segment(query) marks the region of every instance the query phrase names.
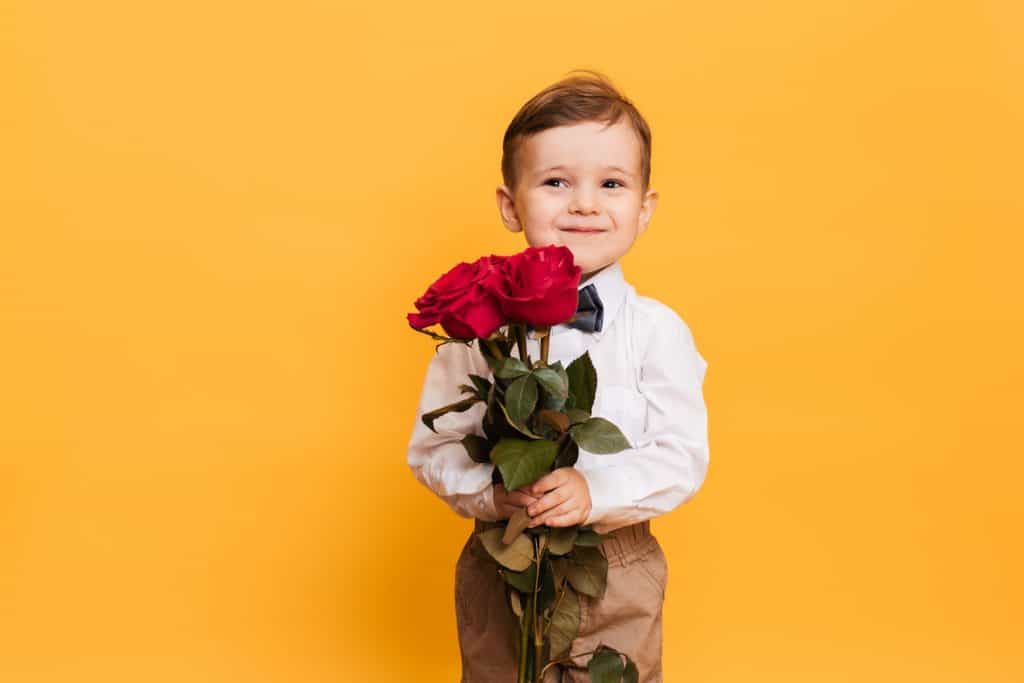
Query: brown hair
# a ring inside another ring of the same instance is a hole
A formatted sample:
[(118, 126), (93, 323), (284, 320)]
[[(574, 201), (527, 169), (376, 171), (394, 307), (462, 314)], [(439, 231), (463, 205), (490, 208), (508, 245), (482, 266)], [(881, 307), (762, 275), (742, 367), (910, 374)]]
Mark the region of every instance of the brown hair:
[(514, 192), (518, 179), (516, 173), (516, 152), (526, 137), (554, 127), (590, 121), (604, 122), (607, 127), (616, 123), (626, 115), (642, 142), (641, 168), (642, 188), (645, 193), (649, 186), (651, 166), (651, 132), (644, 118), (630, 101), (622, 95), (606, 76), (599, 72), (587, 69), (576, 69), (568, 73), (580, 72), (587, 75), (570, 75), (547, 87), (535, 95), (522, 106), (504, 133), (501, 169), (504, 183)]

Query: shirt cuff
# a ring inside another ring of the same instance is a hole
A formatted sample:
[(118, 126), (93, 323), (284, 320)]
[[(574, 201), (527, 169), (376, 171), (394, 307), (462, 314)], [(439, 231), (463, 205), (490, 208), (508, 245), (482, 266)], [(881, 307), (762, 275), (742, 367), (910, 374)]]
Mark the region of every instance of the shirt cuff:
[(486, 521), (494, 522), (499, 521), (499, 517), (494, 500), (494, 485), (490, 484), (482, 493), (480, 497), (480, 509), (477, 518)]
[(622, 479), (622, 473), (616, 471), (616, 467), (605, 467), (596, 469), (578, 470), (587, 483), (591, 502), (591, 511), (583, 525), (589, 525), (599, 522), (610, 512), (616, 509), (615, 501), (621, 497), (626, 483)]

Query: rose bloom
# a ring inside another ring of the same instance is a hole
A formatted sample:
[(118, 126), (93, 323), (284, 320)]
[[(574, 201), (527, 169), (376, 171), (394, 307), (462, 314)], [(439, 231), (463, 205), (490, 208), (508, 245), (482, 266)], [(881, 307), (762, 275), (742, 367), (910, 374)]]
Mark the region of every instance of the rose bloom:
[(541, 247), (531, 247), (505, 259), (501, 266), (503, 277), (496, 281), (498, 287), (496, 294), (502, 312), (506, 319), (513, 322), (525, 323), (533, 327), (547, 327), (568, 321), (575, 313), (578, 303), (578, 286), (581, 275), (581, 267), (574, 264), (573, 252), (565, 246), (548, 245)]
[(472, 263), (461, 262), (440, 277), (413, 303), (419, 312), (407, 314), (407, 320), (414, 329), (422, 329), (439, 323), (450, 337), (462, 339), (487, 338), (504, 322), (500, 305), (494, 293), (503, 274), (501, 268), (504, 257), (491, 255), (483, 257)]

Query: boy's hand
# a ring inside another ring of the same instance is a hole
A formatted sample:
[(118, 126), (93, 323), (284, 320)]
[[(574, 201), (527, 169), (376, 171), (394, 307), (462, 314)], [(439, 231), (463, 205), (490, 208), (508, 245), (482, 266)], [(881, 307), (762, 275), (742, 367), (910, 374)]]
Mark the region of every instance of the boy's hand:
[(532, 496), (539, 496), (538, 501), (528, 504), (527, 511), (533, 519), (528, 526), (533, 527), (543, 524), (553, 527), (563, 527), (581, 524), (585, 521), (591, 512), (592, 504), (586, 480), (575, 467), (561, 467), (545, 475), (532, 484), (516, 490)]
[(537, 498), (522, 491), (522, 489), (518, 489), (508, 493), (502, 483), (493, 484), (494, 492), (494, 502), (500, 519), (509, 519), (516, 511), (536, 502)]

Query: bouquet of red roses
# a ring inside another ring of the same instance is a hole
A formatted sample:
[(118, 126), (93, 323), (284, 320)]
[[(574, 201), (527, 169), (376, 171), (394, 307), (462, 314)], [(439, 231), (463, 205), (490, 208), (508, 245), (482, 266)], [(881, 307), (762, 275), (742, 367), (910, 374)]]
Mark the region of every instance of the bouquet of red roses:
[[(467, 398), (425, 413), (421, 419), (432, 431), (434, 420), (448, 412), (465, 411), (480, 401), (486, 404), (482, 427), (485, 437), (470, 433), (462, 441), (470, 459), (495, 464), (495, 478), (509, 491), (531, 484), (555, 468), (575, 466), (580, 448), (596, 454), (615, 453), (631, 446), (622, 433), (611, 421), (590, 414), (597, 390), (597, 374), (587, 352), (564, 367), (561, 362), (547, 363), (551, 326), (570, 321), (576, 312), (581, 268), (574, 264), (571, 250), (561, 246), (532, 247), (508, 257), (489, 255), (471, 263), (462, 262), (443, 275), (414, 303), (419, 312), (407, 314), (410, 327), (445, 343), (476, 343), (491, 371), (491, 377), (469, 374), (470, 383), (458, 385)], [(531, 518), (522, 508), (503, 525), (477, 534), (505, 581), (510, 607), (519, 619), (519, 683), (542, 680), (547, 667), (588, 653), (567, 653), (581, 622), (579, 594), (601, 599), (605, 591), (608, 563), (599, 546), (603, 537), (588, 526), (557, 527), (527, 526)], [(600, 644), (587, 664), (592, 682), (637, 681), (638, 671), (629, 656)], [(540, 338), (540, 359), (532, 360), (527, 352), (527, 328), (535, 330)], [(425, 329), (439, 323), (448, 336)]]

